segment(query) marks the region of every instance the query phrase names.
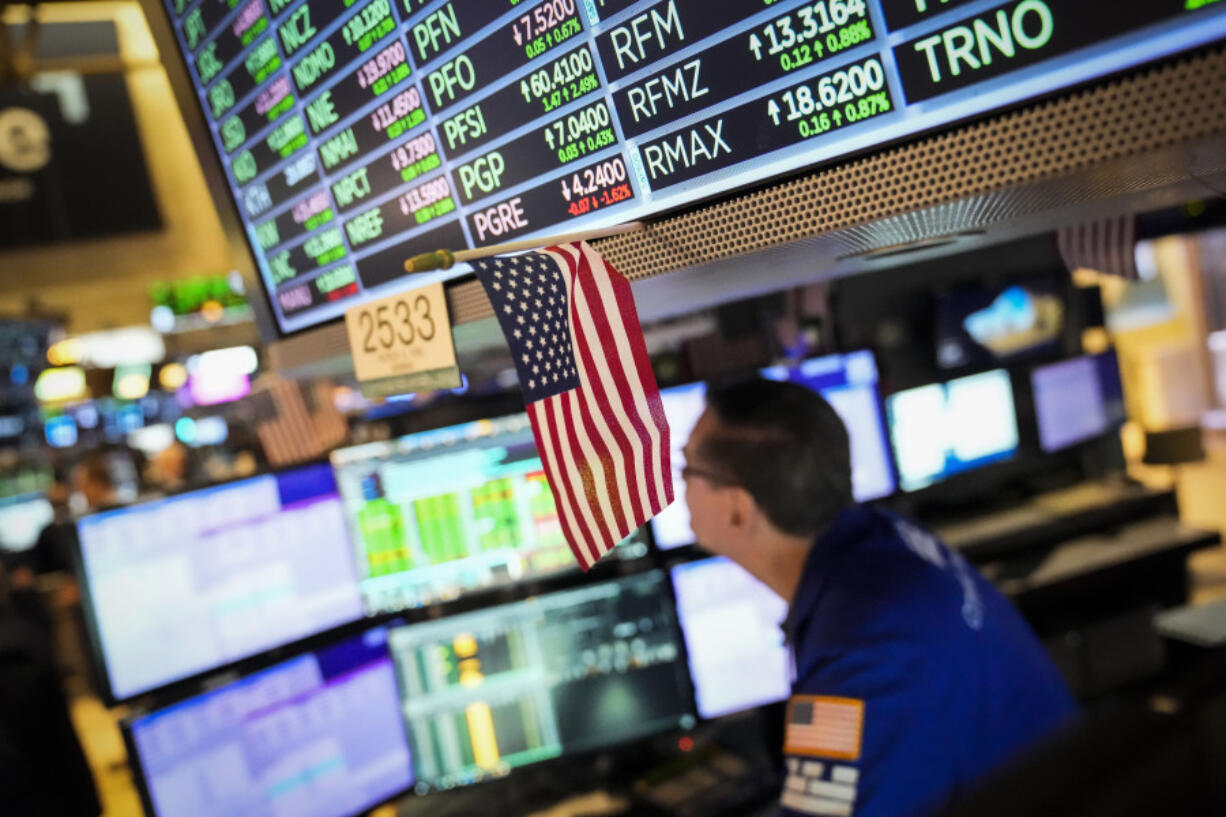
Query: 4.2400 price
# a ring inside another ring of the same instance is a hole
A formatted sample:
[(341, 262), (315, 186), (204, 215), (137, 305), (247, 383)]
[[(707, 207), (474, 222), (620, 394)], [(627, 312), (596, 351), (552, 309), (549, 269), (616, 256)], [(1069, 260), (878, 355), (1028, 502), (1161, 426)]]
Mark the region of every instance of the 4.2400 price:
[(390, 350), (398, 344), (408, 346), (418, 340), (429, 342), (435, 337), (437, 328), (430, 310), (430, 301), (423, 293), (399, 299), (390, 304), (385, 303), (373, 308), (359, 310), (358, 319), (363, 336), (363, 350), (372, 354), (384, 350)]

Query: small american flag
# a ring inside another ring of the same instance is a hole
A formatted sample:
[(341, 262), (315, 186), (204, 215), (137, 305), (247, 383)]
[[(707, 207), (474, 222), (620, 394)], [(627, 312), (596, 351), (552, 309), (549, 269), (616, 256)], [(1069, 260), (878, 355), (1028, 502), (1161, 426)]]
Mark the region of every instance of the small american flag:
[(793, 755), (805, 755), (854, 760), (859, 758), (864, 714), (864, 702), (856, 699), (821, 696), (798, 696), (791, 697), (789, 702), (785, 735), (785, 753)]
[(580, 566), (586, 570), (617, 543), (673, 502), (669, 432), (628, 282), (585, 243), (572, 243), (518, 256), (495, 258), (472, 262), (498, 317), (515, 361), (536, 443), (559, 510), (563, 531)]
[(269, 463), (276, 467), (307, 461), (320, 456), (345, 440), (348, 430), (344, 417), (334, 406), (331, 394), (334, 385), (329, 381), (317, 381), (310, 386), (268, 373), (256, 383), (251, 399), (254, 410), (255, 429)]
[(1057, 242), (1058, 250), (1070, 271), (1080, 268), (1086, 268), (1122, 277), (1128, 280), (1139, 280), (1140, 276), (1136, 262), (1136, 215), (1124, 215), (1061, 228), (1057, 232)]

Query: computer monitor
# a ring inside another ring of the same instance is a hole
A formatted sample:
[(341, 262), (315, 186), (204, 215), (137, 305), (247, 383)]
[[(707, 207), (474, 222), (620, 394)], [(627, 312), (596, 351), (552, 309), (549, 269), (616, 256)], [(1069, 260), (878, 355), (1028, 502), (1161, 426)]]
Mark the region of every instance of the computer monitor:
[(695, 538), (690, 525), (690, 517), (685, 498), (685, 484), (680, 475), (680, 469), (686, 464), (682, 449), (705, 408), (706, 389), (704, 383), (699, 382), (665, 389), (661, 393), (662, 404), (670, 430), (671, 454), (670, 458), (673, 468), (674, 502), (652, 519), (650, 523), (655, 545), (662, 549), (671, 549), (695, 543)]
[(594, 584), (449, 618), (393, 629), (389, 641), (401, 683), (403, 714), (408, 725), (419, 792), (451, 788), (510, 773), (515, 768), (571, 754), (602, 749), (672, 729), (691, 727), (694, 721), (679, 632), (665, 574), (656, 570), (613, 581)]
[(125, 723), (129, 751), (151, 817), (351, 817), (411, 788), (413, 781), (411, 757), (403, 723), (398, 717), (397, 682), (384, 627), (376, 629), (278, 664), (266, 670)]
[(119, 701), (363, 617), (362, 607), (341, 506), (329, 466), (321, 464), (173, 496), (82, 518), (78, 524), (86, 604), (111, 697)]
[[(848, 430), (852, 461), (853, 493), (857, 501), (868, 501), (892, 494), (895, 488), (878, 388), (878, 372), (872, 351), (863, 350), (846, 354), (836, 354), (811, 359), (795, 366), (778, 366), (764, 369), (759, 373), (767, 379), (792, 381), (819, 392), (835, 409)], [(685, 460), (681, 451), (705, 406), (705, 386), (701, 382), (663, 390), (661, 396), (666, 416), (669, 421), (673, 450), (675, 502), (651, 522), (657, 547), (669, 549), (695, 543), (684, 495), (684, 482), (678, 473)]]
[(1018, 447), (1018, 432), (1011, 381), (1007, 371), (998, 369), (941, 383), (935, 383), (899, 392), (889, 397), (887, 403), (890, 431), (901, 486), (904, 491), (920, 490), (949, 476), (1013, 457)]
[(800, 384), (820, 393), (832, 406), (847, 428), (851, 453), (853, 495), (857, 501), (868, 501), (891, 495), (896, 488), (891, 464), (885, 424), (878, 387), (879, 376), (874, 355), (868, 349), (845, 354), (835, 354), (811, 359), (790, 367), (778, 366), (762, 370), (761, 374), (768, 379), (786, 380)]
[(1124, 421), (1125, 415), (1121, 378), (1115, 352), (1109, 351), (1096, 355), (1085, 355), (1034, 369), (1031, 374), (1032, 389), (1041, 448), (1047, 452), (1056, 452), (1101, 436)]
[(34, 547), (42, 530), (54, 520), (54, 510), (50, 502), (44, 495), (37, 493), (26, 493), (0, 499), (0, 552), (16, 553), (29, 550)]
[(1060, 346), (1065, 320), (1067, 293), (1067, 273), (1062, 270), (1058, 273), (1042, 273), (994, 285), (982, 283), (961, 283), (937, 295), (933, 319), (936, 331), (936, 362), (941, 369), (954, 369), (973, 366), (983, 368), (1054, 353)]
[(680, 623), (684, 634), (698, 712), (703, 718), (714, 718), (785, 699), (790, 693), (792, 669), (790, 652), (785, 643), (781, 626), (787, 614), (787, 603), (773, 591), (732, 561), (721, 556), (673, 566), (671, 572)]
[(413, 434), (394, 440), (338, 450), (331, 457), (353, 539), (357, 569), (367, 610), (372, 613), (396, 611), (458, 597), (465, 593), (563, 573), (579, 568), (563, 534), (558, 512), (536, 447), (528, 416), (518, 414)]

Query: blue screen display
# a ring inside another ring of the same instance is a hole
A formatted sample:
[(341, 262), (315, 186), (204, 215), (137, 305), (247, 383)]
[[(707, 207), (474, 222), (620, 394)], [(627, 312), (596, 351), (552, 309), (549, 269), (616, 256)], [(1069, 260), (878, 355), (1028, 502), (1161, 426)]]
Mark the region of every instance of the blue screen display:
[(128, 698), (357, 619), (364, 615), (341, 502), (329, 466), (317, 465), (177, 495), (85, 517), (78, 524), (87, 601), (112, 696)]
[(1044, 451), (1055, 452), (1098, 437), (1123, 422), (1125, 415), (1122, 387), (1118, 361), (1114, 351), (1100, 354), (1082, 356), (1034, 369), (1031, 374), (1032, 386), (1040, 443)]
[[(464, 248), (611, 224), (660, 213), (1002, 108), (1214, 41), (1226, 35), (1226, 4), (1176, 0), (1117, 3), (1107, 15), (1086, 0), (791, 0), (762, 4), (712, 3), (708, 0), (543, 0), (513, 4), (409, 0), (165, 0), (167, 11), (281, 331), (293, 332), (342, 315), (344, 309), (403, 285), (404, 258), (440, 248)], [(417, 284), (468, 271), (461, 268), (415, 278)]]
[(414, 781), (408, 740), (401, 717), (396, 678), (384, 628), (377, 628), (357, 637), (290, 660), (220, 688), (135, 719), (129, 726), (140, 770), (153, 807), (152, 817), (273, 817), (290, 813), (304, 817), (349, 817), (408, 789)]
[(1000, 369), (940, 383), (936, 383), (896, 393), (887, 398), (890, 431), (901, 488), (906, 491), (918, 490), (955, 474), (1007, 459), (1016, 453), (1019, 441), (1012, 386), (1007, 372)]
[(787, 613), (787, 602), (728, 558), (716, 557), (677, 565), (670, 570), (676, 596), (679, 621), (683, 630), (699, 715), (705, 718), (713, 718), (785, 699), (791, 692), (791, 653), (785, 641), (782, 626)]

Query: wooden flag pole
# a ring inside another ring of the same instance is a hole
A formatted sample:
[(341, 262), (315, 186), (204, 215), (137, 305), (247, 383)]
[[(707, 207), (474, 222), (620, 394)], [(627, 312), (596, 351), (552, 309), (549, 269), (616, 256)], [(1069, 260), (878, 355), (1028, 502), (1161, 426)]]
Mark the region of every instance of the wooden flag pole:
[(406, 272), (413, 273), (448, 269), (458, 262), (467, 262), (472, 260), (549, 246), (601, 238), (641, 230), (645, 225), (640, 221), (632, 221), (607, 227), (548, 237), (520, 240), (469, 250), (452, 251), (447, 249), (442, 249), (416, 256), (405, 261), (404, 265)]

